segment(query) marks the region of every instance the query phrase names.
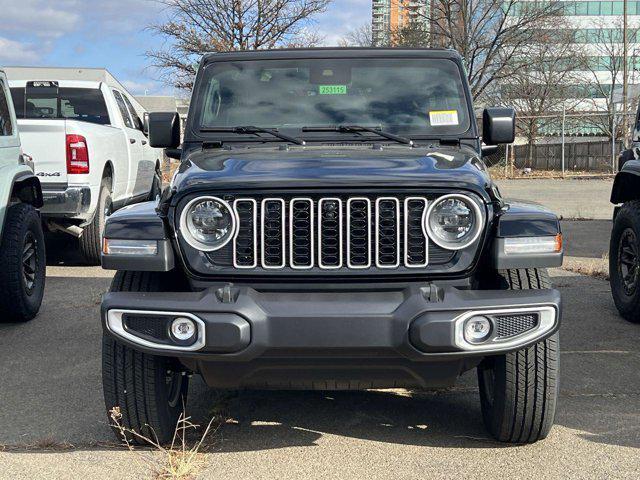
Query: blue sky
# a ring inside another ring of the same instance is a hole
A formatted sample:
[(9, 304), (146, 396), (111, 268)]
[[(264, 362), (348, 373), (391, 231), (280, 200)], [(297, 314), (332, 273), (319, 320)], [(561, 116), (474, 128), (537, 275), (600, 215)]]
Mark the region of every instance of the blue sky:
[[(144, 28), (148, 25), (160, 21), (164, 15), (162, 7), (152, 0), (0, 0), (0, 65), (100, 67), (106, 67), (135, 94), (173, 94), (171, 89), (157, 80), (157, 72), (148, 66), (149, 62), (143, 53), (163, 43), (161, 39)], [(317, 23), (313, 26), (325, 39), (325, 44), (334, 45), (348, 31), (370, 21), (371, 9), (371, 0), (335, 0), (325, 13), (316, 17)]]

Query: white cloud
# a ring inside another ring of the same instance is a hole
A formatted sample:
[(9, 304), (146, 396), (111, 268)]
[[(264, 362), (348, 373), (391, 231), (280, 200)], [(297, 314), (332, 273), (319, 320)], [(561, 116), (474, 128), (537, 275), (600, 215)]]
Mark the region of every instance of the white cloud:
[(328, 46), (334, 46), (338, 45), (340, 40), (350, 31), (358, 28), (364, 24), (371, 22), (371, 0), (334, 0), (327, 12), (320, 16), (316, 17), (317, 23), (316, 28), (319, 34), (325, 38), (324, 44)]
[(52, 7), (53, 2), (46, 0), (22, 0), (18, 3), (14, 0), (0, 0), (0, 10), (2, 14), (2, 20), (0, 24), (0, 32), (17, 32), (22, 36), (28, 35), (43, 38), (57, 38), (74, 30), (78, 25), (81, 17), (78, 12), (81, 2), (77, 0), (58, 0)]
[(135, 95), (143, 95), (146, 93), (152, 94), (157, 91), (158, 87), (157, 83), (153, 81), (137, 80), (125, 80), (121, 82), (127, 90), (131, 93)]
[(33, 63), (39, 60), (40, 55), (33, 45), (0, 37), (0, 65), (5, 64), (24, 65), (29, 63)]
[(19, 4), (14, 0), (0, 0), (0, 11), (2, 15), (0, 23), (0, 33), (12, 32), (24, 36), (53, 39), (90, 27), (90, 31), (97, 35), (104, 35), (118, 33), (122, 35), (134, 31), (140, 31), (157, 18), (161, 9), (158, 3), (153, 0), (109, 0), (102, 2), (91, 0), (20, 0)]

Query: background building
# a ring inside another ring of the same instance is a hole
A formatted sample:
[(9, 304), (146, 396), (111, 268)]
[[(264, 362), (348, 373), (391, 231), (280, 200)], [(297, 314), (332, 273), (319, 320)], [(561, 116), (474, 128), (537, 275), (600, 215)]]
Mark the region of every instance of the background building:
[[(572, 74), (563, 77), (572, 84), (569, 89), (562, 89), (565, 93), (564, 101), (556, 102), (561, 110), (563, 102), (566, 108), (582, 112), (618, 112), (622, 116), (622, 93), (624, 77), (624, 32), (623, 27), (624, 1), (579, 1), (559, 0), (557, 4), (560, 21), (560, 28), (553, 27), (553, 32), (548, 36), (568, 43), (570, 47), (561, 54), (567, 56), (567, 61), (580, 64)], [(627, 3), (627, 45), (626, 54), (628, 71), (627, 76), (629, 105), (637, 105), (637, 86), (640, 82), (640, 2), (631, 1)], [(537, 0), (522, 0), (515, 6), (514, 15), (526, 15), (526, 9), (533, 7)], [(579, 134), (598, 134), (598, 125), (590, 127), (588, 122), (583, 122), (579, 130)], [(557, 67), (562, 69), (562, 62), (556, 62)]]
[(392, 33), (415, 22), (424, 22), (426, 30), (428, 23), (427, 16), (430, 0), (372, 0), (372, 37), (374, 46), (382, 46), (392, 44)]

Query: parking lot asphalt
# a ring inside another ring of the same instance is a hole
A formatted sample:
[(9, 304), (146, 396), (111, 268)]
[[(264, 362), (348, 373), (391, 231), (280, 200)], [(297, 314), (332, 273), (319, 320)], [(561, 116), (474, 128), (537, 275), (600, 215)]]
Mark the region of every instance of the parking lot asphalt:
[(609, 239), (611, 234), (612, 224), (612, 220), (576, 221), (564, 220), (561, 223), (564, 241), (565, 256), (587, 258), (601, 258), (608, 253), (609, 247)]
[(560, 179), (539, 179), (524, 179), (498, 180), (497, 183), (503, 196), (507, 198), (539, 203), (545, 206), (565, 219), (588, 219), (611, 220), (613, 212), (613, 206), (609, 201), (613, 182), (613, 178), (601, 179), (578, 179), (574, 178)]
[[(230, 420), (212, 435), (213, 449), (207, 456), (202, 478), (354, 478), (638, 478), (640, 460), (640, 326), (627, 323), (616, 314), (606, 282), (554, 269), (551, 277), (563, 294), (564, 316), (561, 332), (562, 352), (561, 395), (555, 427), (547, 440), (531, 446), (506, 446), (490, 440), (482, 425), (475, 375), (467, 373), (453, 390), (434, 392), (405, 391), (331, 392), (238, 392), (220, 397), (197, 380), (193, 383), (187, 412), (201, 425), (224, 403)], [(51, 256), (43, 311), (32, 323), (0, 325), (0, 478), (133, 478), (152, 475), (147, 459), (115, 446), (104, 415), (100, 375), (100, 340), (99, 309), (100, 295), (108, 288), (111, 274), (95, 267), (79, 267), (68, 249), (57, 247), (62, 252)], [(589, 226), (590, 222), (572, 222), (565, 234), (578, 250), (594, 229), (606, 230), (606, 224)], [(596, 256), (602, 242), (581, 253)]]

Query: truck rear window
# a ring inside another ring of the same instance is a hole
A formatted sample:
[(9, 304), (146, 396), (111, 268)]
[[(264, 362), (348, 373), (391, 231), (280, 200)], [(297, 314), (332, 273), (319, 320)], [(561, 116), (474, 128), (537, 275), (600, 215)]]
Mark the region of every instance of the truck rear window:
[(43, 89), (41, 94), (30, 88), (25, 96), (25, 88), (10, 88), (17, 118), (22, 119), (70, 119), (104, 125), (111, 124), (106, 104), (102, 93), (99, 89), (81, 88), (57, 88), (57, 94), (48, 89)]

